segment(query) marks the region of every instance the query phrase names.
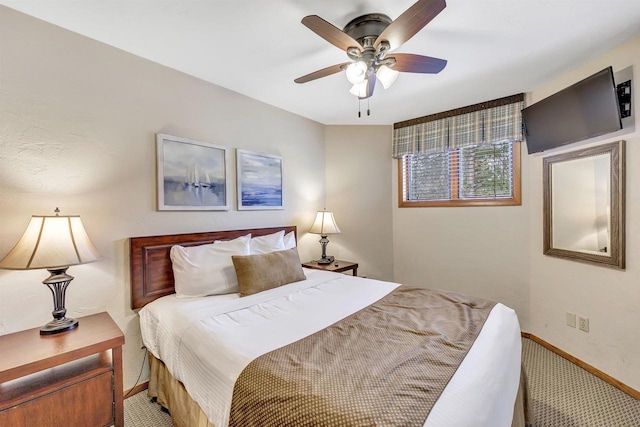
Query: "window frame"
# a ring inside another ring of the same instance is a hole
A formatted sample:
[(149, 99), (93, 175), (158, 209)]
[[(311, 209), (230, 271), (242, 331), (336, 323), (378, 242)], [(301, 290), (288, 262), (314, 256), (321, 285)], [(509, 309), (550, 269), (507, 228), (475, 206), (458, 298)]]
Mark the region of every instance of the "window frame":
[(459, 199), (458, 188), (458, 168), (452, 169), (450, 173), (451, 182), (450, 186), (451, 198), (446, 200), (414, 201), (406, 200), (407, 193), (407, 189), (404, 184), (405, 169), (403, 157), (398, 158), (398, 208), (417, 207), (463, 207), (486, 206), (519, 206), (522, 204), (521, 189), (521, 142), (517, 141), (512, 143), (513, 151), (513, 162), (512, 166), (513, 178), (513, 195), (509, 198), (489, 198)]

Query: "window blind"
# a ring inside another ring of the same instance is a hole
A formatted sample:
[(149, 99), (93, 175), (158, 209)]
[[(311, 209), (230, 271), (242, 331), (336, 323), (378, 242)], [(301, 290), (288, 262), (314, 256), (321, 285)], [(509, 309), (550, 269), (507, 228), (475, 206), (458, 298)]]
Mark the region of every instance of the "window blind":
[(513, 169), (513, 151), (511, 142), (503, 142), (489, 145), (479, 145), (462, 148), (459, 157), (459, 177), (460, 199), (513, 197), (512, 181)]
[(403, 157), (403, 186), (406, 190), (405, 195), (405, 201), (429, 201), (457, 199), (461, 200), (510, 198), (514, 196), (513, 181), (513, 142), (506, 141), (501, 143), (486, 145), (478, 144), (440, 152), (421, 154), (411, 154)]

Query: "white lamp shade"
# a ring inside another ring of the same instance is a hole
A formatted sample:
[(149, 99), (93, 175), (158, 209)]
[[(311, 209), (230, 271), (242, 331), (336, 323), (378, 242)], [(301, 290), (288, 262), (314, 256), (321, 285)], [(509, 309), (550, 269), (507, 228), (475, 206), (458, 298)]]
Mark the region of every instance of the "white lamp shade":
[(341, 232), (334, 219), (332, 211), (318, 211), (316, 218), (309, 232), (311, 233), (324, 235), (331, 234), (337, 234), (341, 233)]
[(346, 69), (346, 76), (349, 82), (356, 84), (361, 83), (365, 79), (368, 67), (366, 63), (362, 61), (358, 61), (350, 64)]
[(385, 65), (381, 65), (378, 69), (376, 73), (376, 77), (383, 85), (384, 89), (388, 89), (396, 80), (399, 74), (399, 72), (390, 68)]
[(21, 239), (16, 245), (0, 262), (0, 268), (20, 270), (31, 269), (56, 268), (92, 262), (101, 259), (100, 255), (86, 232), (79, 216), (32, 216), (31, 220)]
[(363, 82), (356, 84), (353, 85), (349, 92), (353, 95), (358, 97), (361, 98), (365, 98), (367, 97), (368, 87), (368, 82), (369, 81), (365, 80)]

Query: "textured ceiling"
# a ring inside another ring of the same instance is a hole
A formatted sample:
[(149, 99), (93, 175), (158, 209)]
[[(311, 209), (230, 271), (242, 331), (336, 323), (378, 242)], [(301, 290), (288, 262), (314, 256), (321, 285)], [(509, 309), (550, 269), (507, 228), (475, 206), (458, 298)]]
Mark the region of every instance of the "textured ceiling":
[[(0, 0), (2, 4), (78, 33), (272, 105), (325, 124), (387, 124), (534, 89), (555, 76), (566, 72), (640, 34), (640, 0), (448, 0), (446, 9), (397, 51), (444, 58), (449, 61), (447, 67), (437, 75), (403, 73), (388, 91), (379, 86), (370, 101), (362, 101), (363, 117), (358, 119), (358, 99), (348, 93), (350, 85), (342, 73), (304, 84), (294, 84), (293, 79), (321, 68), (347, 61), (346, 54), (322, 39), (299, 22), (305, 15), (318, 15), (340, 28), (359, 15), (375, 12), (384, 13), (394, 19), (413, 4), (413, 0), (326, 0), (322, 1), (278, 0), (186, 0), (174, 1), (152, 0), (74, 0), (18, 1)], [(372, 116), (366, 116), (367, 106)]]

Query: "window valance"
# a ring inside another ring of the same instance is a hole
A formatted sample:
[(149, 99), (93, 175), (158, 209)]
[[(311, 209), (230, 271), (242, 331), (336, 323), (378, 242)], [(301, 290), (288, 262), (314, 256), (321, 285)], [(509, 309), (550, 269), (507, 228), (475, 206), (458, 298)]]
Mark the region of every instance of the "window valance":
[(520, 94), (495, 100), (394, 124), (393, 143), (393, 158), (399, 158), (405, 155), (443, 151), (466, 146), (511, 141), (522, 141), (522, 118), (521, 111), (523, 107), (524, 94)]

